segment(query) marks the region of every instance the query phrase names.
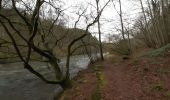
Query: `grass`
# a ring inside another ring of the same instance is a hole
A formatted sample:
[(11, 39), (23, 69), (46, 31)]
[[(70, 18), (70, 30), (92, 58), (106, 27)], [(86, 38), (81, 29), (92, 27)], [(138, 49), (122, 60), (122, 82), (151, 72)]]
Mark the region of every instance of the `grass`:
[(161, 84), (152, 84), (149, 86), (149, 90), (157, 92), (162, 90), (163, 88)]
[(170, 44), (168, 44), (162, 47), (148, 52), (143, 55), (149, 57), (154, 57), (163, 56), (170, 52)]
[(167, 91), (165, 94), (165, 95), (168, 99), (169, 100), (170, 100), (170, 91)]
[(101, 100), (101, 93), (99, 89), (99, 87), (97, 87), (93, 92), (91, 96), (91, 100)]

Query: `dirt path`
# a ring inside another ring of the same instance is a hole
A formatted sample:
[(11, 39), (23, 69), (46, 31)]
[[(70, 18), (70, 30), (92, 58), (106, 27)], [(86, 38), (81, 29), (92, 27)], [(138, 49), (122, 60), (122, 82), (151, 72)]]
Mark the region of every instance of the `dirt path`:
[(148, 58), (150, 59), (145, 58), (141, 58), (135, 61), (132, 59), (121, 61), (117, 63), (113, 63), (112, 60), (114, 58), (109, 58), (109, 59), (103, 62), (104, 71), (107, 84), (105, 86), (102, 92), (102, 96), (103, 100), (170, 100), (170, 94), (169, 89), (170, 91), (170, 84), (167, 82), (170, 82), (169, 77), (170, 79), (170, 73), (169, 69), (170, 67), (166, 65), (169, 65), (170, 58), (168, 55), (167, 57), (157, 58)]
[(104, 70), (107, 83), (105, 86), (105, 87), (102, 94), (103, 94), (103, 99), (106, 100), (139, 100), (139, 98), (143, 96), (143, 94), (141, 90), (140, 84), (137, 83), (135, 79), (134, 81), (134, 75), (130, 76), (128, 71), (126, 71), (125, 65), (126, 62), (121, 62), (124, 63), (124, 64), (112, 64), (111, 62), (107, 61), (108, 62), (104, 62)]
[[(65, 94), (63, 95), (68, 98), (66, 99), (60, 99), (63, 100), (170, 100), (170, 67), (169, 63), (170, 59), (170, 56), (165, 57), (151, 58), (147, 58), (131, 59), (114, 61), (115, 59), (119, 59), (119, 58), (111, 56), (104, 61), (90, 66), (88, 67), (90, 68), (80, 73), (80, 76), (75, 81), (76, 83), (72, 89), (66, 90)], [(95, 66), (99, 66), (100, 69), (101, 67), (101, 72), (104, 76), (104, 80), (102, 79), (103, 80), (105, 84), (100, 89), (97, 89), (97, 84), (100, 84), (100, 79), (96, 74), (95, 69), (94, 71)], [(99, 94), (95, 94), (96, 98), (92, 98), (94, 95), (96, 89), (100, 92)], [(80, 82), (81, 79), (81, 81), (86, 80), (86, 82)]]

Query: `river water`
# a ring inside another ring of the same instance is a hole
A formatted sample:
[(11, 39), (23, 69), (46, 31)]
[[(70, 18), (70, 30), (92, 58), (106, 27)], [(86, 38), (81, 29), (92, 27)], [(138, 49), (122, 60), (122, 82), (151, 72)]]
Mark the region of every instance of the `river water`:
[[(20, 61), (16, 63), (0, 64), (0, 100), (53, 100), (53, 99), (58, 93), (62, 91), (62, 90), (61, 86), (57, 85), (46, 84), (34, 75), (30, 73), (27, 69), (24, 69), (23, 65)], [(78, 72), (84, 69), (86, 69), (90, 61), (88, 57), (83, 55), (76, 56), (72, 57), (71, 56), (70, 68), (69, 70), (71, 75), (70, 77), (72, 78), (77, 75)], [(32, 62), (31, 65), (39, 72), (48, 77), (51, 75), (51, 70), (48, 68), (46, 63), (34, 62)], [(65, 58), (63, 58), (62, 60), (61, 58), (60, 66), (63, 71), (65, 67)]]

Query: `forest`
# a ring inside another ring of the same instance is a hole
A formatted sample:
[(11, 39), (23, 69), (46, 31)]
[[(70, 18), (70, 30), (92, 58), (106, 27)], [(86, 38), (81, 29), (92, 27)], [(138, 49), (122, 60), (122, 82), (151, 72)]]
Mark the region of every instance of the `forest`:
[(170, 100), (170, 27), (170, 0), (0, 0), (0, 100)]

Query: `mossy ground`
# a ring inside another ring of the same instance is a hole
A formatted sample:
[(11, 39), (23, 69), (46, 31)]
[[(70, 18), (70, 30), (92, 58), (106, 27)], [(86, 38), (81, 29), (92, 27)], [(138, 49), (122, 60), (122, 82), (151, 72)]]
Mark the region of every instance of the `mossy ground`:
[(97, 80), (97, 83), (96, 88), (93, 92), (91, 96), (91, 100), (101, 100), (102, 99), (101, 94), (101, 92), (103, 87), (106, 83), (104, 74), (103, 70), (103, 66), (99, 65), (96, 65), (94, 69)]

